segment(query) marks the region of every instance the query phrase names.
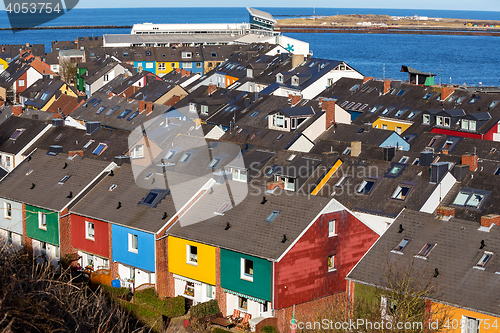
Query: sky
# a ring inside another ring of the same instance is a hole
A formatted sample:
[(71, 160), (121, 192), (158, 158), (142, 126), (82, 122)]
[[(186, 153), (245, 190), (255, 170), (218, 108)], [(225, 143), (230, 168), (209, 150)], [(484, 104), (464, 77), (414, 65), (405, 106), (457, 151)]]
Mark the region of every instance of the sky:
[(221, 0), (208, 2), (200, 0), (186, 0), (177, 2), (161, 0), (148, 0), (139, 2), (135, 0), (110, 0), (106, 1), (98, 0), (80, 0), (76, 8), (105, 8), (128, 7), (243, 7), (247, 6), (254, 7), (303, 7), (306, 2), (308, 7), (343, 8), (386, 8), (419, 9), (462, 10), (491, 11), (500, 11), (500, 0), (414, 0), (410, 1), (394, 0), (351, 0), (347, 1), (329, 0), (315, 0), (308, 2), (301, 0), (276, 0), (272, 2), (265, 0), (246, 0), (237, 2), (233, 0)]

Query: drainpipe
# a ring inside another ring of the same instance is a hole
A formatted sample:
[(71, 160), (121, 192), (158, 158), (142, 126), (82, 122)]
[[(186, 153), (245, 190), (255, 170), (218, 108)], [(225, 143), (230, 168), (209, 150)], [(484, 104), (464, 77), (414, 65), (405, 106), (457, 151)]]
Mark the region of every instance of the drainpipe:
[(275, 280), (275, 261), (273, 261), (272, 264), (272, 316), (275, 317)]

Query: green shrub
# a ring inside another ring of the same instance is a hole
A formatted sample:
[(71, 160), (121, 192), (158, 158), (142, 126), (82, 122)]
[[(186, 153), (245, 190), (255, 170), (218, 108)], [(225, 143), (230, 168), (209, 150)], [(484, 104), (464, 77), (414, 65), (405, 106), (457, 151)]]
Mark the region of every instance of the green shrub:
[(112, 296), (118, 298), (122, 298), (130, 293), (130, 291), (129, 289), (124, 287), (118, 288), (117, 288), (103, 284), (98, 285), (106, 292)]
[(213, 328), (211, 332), (212, 333), (230, 333), (230, 331), (222, 329), (223, 328)]
[(170, 318), (181, 316), (185, 314), (185, 299), (181, 296), (166, 299), (162, 299), (158, 298), (153, 288), (149, 288), (149, 289), (138, 291), (134, 294), (134, 302), (143, 305), (148, 306), (155, 309), (164, 315)]
[(123, 300), (119, 300), (122, 307), (139, 320), (141, 324), (146, 325), (156, 332), (162, 332), (163, 320), (161, 313), (153, 309), (128, 302)]
[(277, 331), (275, 327), (271, 325), (267, 325), (269, 326), (265, 326), (261, 329), (261, 333), (277, 333)]
[(214, 299), (207, 302), (201, 303), (194, 306), (190, 308), (190, 315), (193, 317), (197, 318), (201, 318), (216, 314), (220, 312), (220, 310), (218, 304), (218, 300)]

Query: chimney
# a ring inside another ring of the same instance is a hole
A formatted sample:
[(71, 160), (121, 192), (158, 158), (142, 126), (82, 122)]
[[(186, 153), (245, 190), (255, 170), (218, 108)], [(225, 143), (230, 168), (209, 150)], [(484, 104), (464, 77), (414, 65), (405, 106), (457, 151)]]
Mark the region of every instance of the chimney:
[(87, 121), (89, 122), (85, 122), (86, 130), (86, 135), (90, 135), (92, 134), (100, 128), (101, 126), (100, 122), (94, 121)]
[(453, 174), (457, 181), (461, 182), (468, 172), (469, 170), (469, 166), (467, 165), (455, 165)]
[(384, 157), (384, 161), (392, 161), (395, 155), (395, 147), (391, 146), (393, 147), (384, 147), (383, 149)]
[(148, 116), (153, 110), (153, 103), (151, 101), (147, 101), (149, 102), (146, 102), (146, 110)]
[(455, 208), (449, 207), (438, 206), (436, 214), (439, 216), (448, 216), (455, 217)]
[(431, 165), (430, 180), (431, 183), (439, 183), (442, 179), (448, 170), (449, 166), (448, 163), (444, 162), (440, 162), (438, 163), (432, 163)]
[(441, 87), (441, 101), (444, 101), (446, 99), (454, 92), (455, 88), (452, 86), (448, 86), (450, 87)]
[(293, 107), (299, 103), (301, 99), (301, 96), (299, 95), (295, 95), (289, 94), (289, 100), (291, 103), (291, 107)]
[(22, 106), (20, 105), (14, 105), (16, 106), (12, 106), (12, 114), (15, 116), (20, 116), (23, 112)]
[(334, 122), (335, 124), (335, 111), (336, 105), (334, 100), (330, 100), (330, 101), (323, 100), (322, 103), (322, 110), (325, 111), (326, 121), (325, 130), (329, 128)]
[(391, 81), (387, 80), (385, 81), (384, 82), (384, 87), (383, 94), (384, 94), (388, 93), (391, 87)]
[(373, 77), (364, 77), (363, 79), (363, 83), (367, 82), (368, 81), (373, 80)]
[(420, 166), (429, 167), (431, 167), (430, 166), (434, 159), (434, 155), (432, 151), (422, 151), (420, 154)]
[(200, 118), (196, 118), (195, 121), (195, 128), (199, 128), (201, 125), (201, 120)]
[(318, 100), (318, 105), (321, 107), (322, 106), (323, 98), (324, 97), (319, 97)]
[(284, 181), (280, 181), (282, 180), (278, 181), (267, 182), (266, 185), (267, 190), (272, 191), (276, 189), (276, 188), (280, 188), (280, 189), (284, 190)]
[(181, 69), (180, 68), (176, 68), (176, 73), (180, 73), (181, 71)]
[(304, 63), (304, 55), (294, 54), (292, 56), (292, 68), (294, 68), (301, 64), (303, 61)]
[(83, 150), (76, 150), (74, 151), (69, 151), (68, 154), (69, 157), (73, 157), (73, 156), (77, 155), (83, 158), (84, 157), (83, 154)]
[(351, 142), (351, 156), (355, 157), (359, 156), (361, 152), (362, 146), (360, 141), (353, 141), (355, 142)]
[(490, 215), (482, 216), (481, 219), (481, 226), (489, 228), (492, 224), (499, 225), (500, 225), (500, 215), (494, 214), (488, 214)]
[(216, 85), (211, 83), (210, 83), (208, 87), (208, 95), (211, 96), (217, 89)]
[(145, 111), (145, 107), (146, 103), (144, 100), (140, 100), (139, 103), (139, 113), (141, 113)]
[(114, 94), (111, 92), (109, 92), (108, 96), (111, 97), (113, 97)]
[(466, 154), (468, 155), (462, 155), (462, 164), (465, 165), (469, 165), (470, 172), (471, 171), (475, 171), (477, 170), (478, 156), (476, 155), (472, 155)]
[(190, 72), (183, 69), (181, 71), (181, 77), (184, 77), (190, 74)]

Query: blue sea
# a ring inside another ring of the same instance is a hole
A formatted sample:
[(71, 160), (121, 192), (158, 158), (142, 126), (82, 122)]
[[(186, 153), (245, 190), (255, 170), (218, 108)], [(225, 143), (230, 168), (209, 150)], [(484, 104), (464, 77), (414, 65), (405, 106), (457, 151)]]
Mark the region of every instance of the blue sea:
[[(436, 73), (435, 82), (490, 86), (500, 86), (500, 37), (484, 36), (458, 36), (386, 34), (286, 33), (285, 35), (308, 42), (315, 57), (342, 60), (346, 62), (366, 76), (387, 77), (398, 79), (407, 79), (406, 73), (400, 73), (401, 66), (406, 65), (423, 71)], [(75, 9), (44, 25), (55, 26), (82, 25), (130, 25), (147, 22), (160, 23), (232, 23), (248, 21), (248, 12), (242, 7), (209, 8), (167, 8)], [(458, 18), (476, 20), (500, 20), (500, 12), (488, 11), (457, 11), (396, 9), (302, 8), (257, 8), (271, 13), (276, 19), (298, 16), (311, 15), (325, 16), (341, 14), (371, 14), (397, 16), (427, 16), (431, 18)], [(130, 29), (67, 29), (63, 30), (32, 30), (16, 32), (8, 31), (0, 31), (0, 44), (44, 43), (48, 53), (52, 40), (73, 40), (81, 36), (101, 36), (105, 34), (117, 34), (130, 33)], [(9, 27), (9, 22), (5, 11), (0, 11), (0, 27)]]

